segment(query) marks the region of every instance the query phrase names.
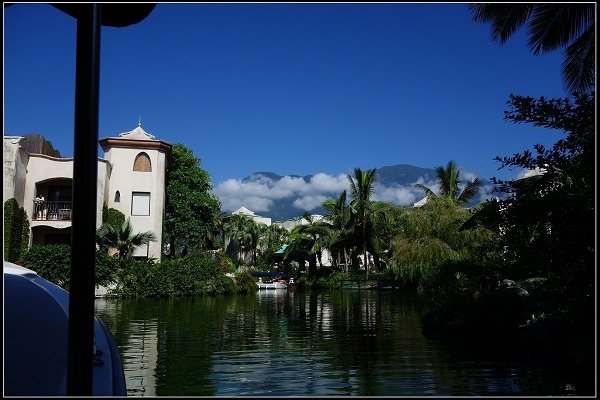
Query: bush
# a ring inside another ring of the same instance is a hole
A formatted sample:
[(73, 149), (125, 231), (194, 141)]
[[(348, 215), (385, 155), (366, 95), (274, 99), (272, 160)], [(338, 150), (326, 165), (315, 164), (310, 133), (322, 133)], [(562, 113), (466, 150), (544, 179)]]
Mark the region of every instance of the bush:
[[(34, 271), (43, 278), (69, 291), (70, 273), (70, 261), (71, 253), (69, 245), (60, 244), (58, 245), (36, 245), (31, 247), (26, 253), (24, 257), (24, 266)], [(100, 251), (96, 251), (95, 285), (106, 285), (116, 280), (116, 272), (119, 267), (119, 260)]]
[(59, 244), (54, 245), (34, 245), (26, 253), (24, 257), (24, 266), (34, 271), (43, 278), (69, 291), (70, 271), (70, 259), (71, 253), (69, 245)]
[(124, 222), (126, 218), (124, 214), (118, 210), (113, 208), (108, 208), (105, 203), (103, 207), (102, 218), (102, 223), (110, 225), (116, 229), (120, 228)]
[(248, 272), (242, 272), (235, 275), (235, 279), (237, 284), (238, 289), (238, 293), (243, 294), (248, 294), (255, 293), (258, 288), (257, 283), (256, 285), (255, 278)]
[(118, 258), (109, 255), (103, 251), (96, 251), (96, 285), (103, 285), (105, 286), (115, 281), (116, 277), (116, 273), (119, 268), (119, 262)]
[(169, 297), (178, 296), (232, 294), (238, 292), (238, 286), (235, 280), (225, 275), (217, 260), (213, 260), (210, 254), (200, 254), (156, 263), (149, 261), (128, 261), (122, 263), (123, 267), (118, 274), (118, 281), (117, 294), (129, 297)]
[(10, 198), (4, 204), (4, 259), (7, 261), (20, 263), (28, 248), (29, 244), (29, 222), (24, 208), (19, 206), (15, 198)]

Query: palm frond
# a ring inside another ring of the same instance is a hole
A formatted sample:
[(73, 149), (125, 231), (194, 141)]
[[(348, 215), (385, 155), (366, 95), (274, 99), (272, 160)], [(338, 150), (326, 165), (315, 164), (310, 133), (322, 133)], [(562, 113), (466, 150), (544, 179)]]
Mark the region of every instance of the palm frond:
[(483, 183), (480, 178), (475, 178), (474, 180), (468, 183), (456, 200), (456, 204), (461, 206), (465, 204), (476, 195), (478, 191), (481, 187)]
[(524, 26), (534, 9), (535, 4), (499, 4), (470, 4), (469, 9), (473, 16), (475, 22), (491, 22), (491, 32), (492, 40), (503, 44), (517, 31)]
[(421, 190), (425, 193), (427, 197), (436, 197), (435, 193), (429, 188), (427, 186), (420, 184), (415, 184), (414, 187), (416, 189)]
[(593, 25), (569, 46), (565, 49), (562, 73), (564, 78), (566, 88), (569, 93), (587, 93), (594, 88), (596, 79), (595, 72), (595, 26)]

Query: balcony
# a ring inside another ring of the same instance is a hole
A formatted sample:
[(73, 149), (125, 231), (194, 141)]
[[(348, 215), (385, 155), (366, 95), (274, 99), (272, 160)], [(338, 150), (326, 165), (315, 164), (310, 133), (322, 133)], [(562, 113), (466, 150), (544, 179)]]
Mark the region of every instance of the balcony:
[(33, 201), (33, 209), (32, 220), (37, 221), (71, 221), (71, 201), (47, 201), (39, 202)]

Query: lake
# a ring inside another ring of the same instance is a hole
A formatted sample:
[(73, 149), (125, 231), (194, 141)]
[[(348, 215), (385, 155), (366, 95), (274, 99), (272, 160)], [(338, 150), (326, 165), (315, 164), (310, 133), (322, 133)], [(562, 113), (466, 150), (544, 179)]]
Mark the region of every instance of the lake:
[(429, 339), (422, 335), (420, 318), (428, 309), (417, 297), (398, 290), (347, 290), (318, 292), (312, 291), (264, 290), (252, 295), (158, 299), (96, 299), (96, 312), (113, 332), (121, 353), (129, 396), (436, 396), (577, 395), (577, 386), (567, 370), (558, 363), (533, 362), (511, 347), (473, 341), (444, 341)]

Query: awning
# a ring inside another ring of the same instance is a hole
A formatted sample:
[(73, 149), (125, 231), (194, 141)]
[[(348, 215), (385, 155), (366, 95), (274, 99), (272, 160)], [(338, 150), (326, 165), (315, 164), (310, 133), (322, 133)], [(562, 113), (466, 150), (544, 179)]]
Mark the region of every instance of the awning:
[(276, 255), (281, 254), (281, 255), (285, 253), (285, 251), (289, 245), (288, 244), (284, 244), (274, 253), (272, 254)]
[(255, 277), (259, 277), (278, 278), (283, 278), (287, 279), (289, 277), (287, 273), (281, 272), (252, 272), (251, 275)]

